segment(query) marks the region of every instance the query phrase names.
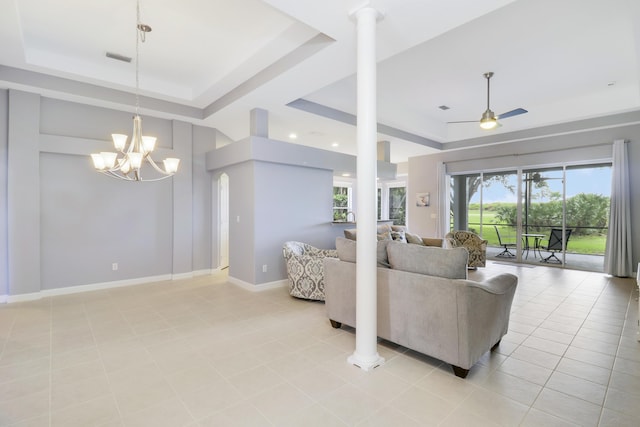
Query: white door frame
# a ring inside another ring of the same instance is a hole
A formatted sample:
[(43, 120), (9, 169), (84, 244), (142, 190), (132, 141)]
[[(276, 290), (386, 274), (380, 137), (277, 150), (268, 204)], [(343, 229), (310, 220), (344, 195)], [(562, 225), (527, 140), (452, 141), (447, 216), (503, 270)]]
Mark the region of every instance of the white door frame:
[(229, 267), (229, 178), (227, 174), (223, 173), (217, 178), (218, 210), (217, 238), (218, 244), (218, 268), (221, 270)]

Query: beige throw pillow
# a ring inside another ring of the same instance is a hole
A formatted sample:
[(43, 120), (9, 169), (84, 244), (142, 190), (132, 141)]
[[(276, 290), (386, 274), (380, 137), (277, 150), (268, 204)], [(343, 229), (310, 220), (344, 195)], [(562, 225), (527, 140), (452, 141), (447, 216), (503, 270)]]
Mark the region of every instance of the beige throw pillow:
[(468, 251), (464, 248), (442, 249), (444, 248), (414, 245), (409, 245), (393, 241), (388, 243), (387, 248), (389, 262), (392, 269), (452, 279), (467, 279), (467, 275)]
[(423, 239), (419, 236), (415, 234), (407, 232), (405, 232), (405, 236), (408, 243), (413, 244), (421, 245), (423, 246), (425, 245)]
[[(355, 263), (357, 258), (357, 243), (356, 241), (340, 237), (336, 237), (336, 247), (339, 259), (343, 261)], [(389, 264), (387, 254), (387, 244), (392, 240), (383, 240), (377, 242), (377, 249), (376, 253), (377, 257), (377, 266), (380, 267), (389, 268)]]

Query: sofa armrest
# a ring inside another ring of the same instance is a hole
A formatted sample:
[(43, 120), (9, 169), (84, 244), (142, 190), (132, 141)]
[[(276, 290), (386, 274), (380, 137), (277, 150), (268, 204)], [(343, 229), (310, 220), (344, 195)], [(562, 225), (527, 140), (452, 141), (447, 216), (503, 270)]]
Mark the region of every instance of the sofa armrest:
[(425, 246), (443, 247), (443, 239), (439, 238), (422, 237), (422, 240)]
[(518, 279), (514, 274), (503, 273), (480, 282), (465, 281), (465, 286), (459, 287), (457, 291), (459, 354), (462, 368), (467, 369), (507, 333), (512, 302), (514, 297)]
[(480, 288), (487, 292), (498, 295), (506, 294), (512, 291), (515, 291), (518, 279), (515, 275), (508, 273), (502, 273), (488, 278), (480, 282), (470, 282), (469, 286)]

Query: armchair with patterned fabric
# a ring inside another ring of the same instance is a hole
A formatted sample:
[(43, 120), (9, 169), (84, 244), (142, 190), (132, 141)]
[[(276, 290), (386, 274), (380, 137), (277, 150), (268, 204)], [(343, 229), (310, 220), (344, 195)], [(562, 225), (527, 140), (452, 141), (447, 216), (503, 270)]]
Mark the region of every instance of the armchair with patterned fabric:
[(446, 245), (449, 247), (463, 247), (468, 250), (469, 254), (468, 268), (475, 269), (478, 267), (485, 267), (486, 263), (486, 252), (488, 241), (482, 239), (476, 234), (470, 231), (455, 230), (445, 235)]
[(324, 282), (324, 272), (323, 259), (326, 257), (333, 257), (337, 258), (337, 251), (333, 249), (319, 249), (305, 243), (293, 241), (284, 242), (283, 249), (283, 255), (286, 262), (287, 273), (289, 280), (289, 289), (292, 296), (305, 299), (325, 301)]

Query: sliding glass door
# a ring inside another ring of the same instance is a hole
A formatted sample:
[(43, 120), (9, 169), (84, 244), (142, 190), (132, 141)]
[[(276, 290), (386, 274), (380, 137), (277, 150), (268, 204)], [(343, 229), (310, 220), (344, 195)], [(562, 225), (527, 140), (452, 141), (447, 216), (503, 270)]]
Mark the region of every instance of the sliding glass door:
[(564, 168), (555, 168), (533, 169), (523, 170), (521, 174), (522, 190), (522, 226), (521, 235), (524, 261), (531, 262), (539, 261), (547, 263), (563, 264), (566, 245), (562, 238), (563, 233), (568, 234), (565, 228), (565, 211)]
[[(472, 231), (488, 241), (490, 246), (500, 247), (503, 239), (511, 247), (516, 240), (516, 212), (517, 174), (515, 170), (496, 173), (487, 173), (452, 176), (451, 181), (451, 229)], [(511, 257), (508, 252), (514, 253), (510, 249), (506, 254)]]
[(574, 165), (540, 168), (524, 168), (517, 170), (451, 176), (451, 229), (463, 229), (475, 232), (488, 241), (488, 258), (529, 263), (541, 263), (602, 272), (608, 224), (611, 172), (611, 164)]
[(611, 163), (585, 166), (570, 166), (565, 168), (566, 186), (566, 195), (565, 218), (566, 228), (572, 230), (566, 246), (566, 260), (567, 266), (590, 270), (590, 266), (597, 266), (597, 271), (604, 271), (604, 257), (609, 221), (612, 170)]

